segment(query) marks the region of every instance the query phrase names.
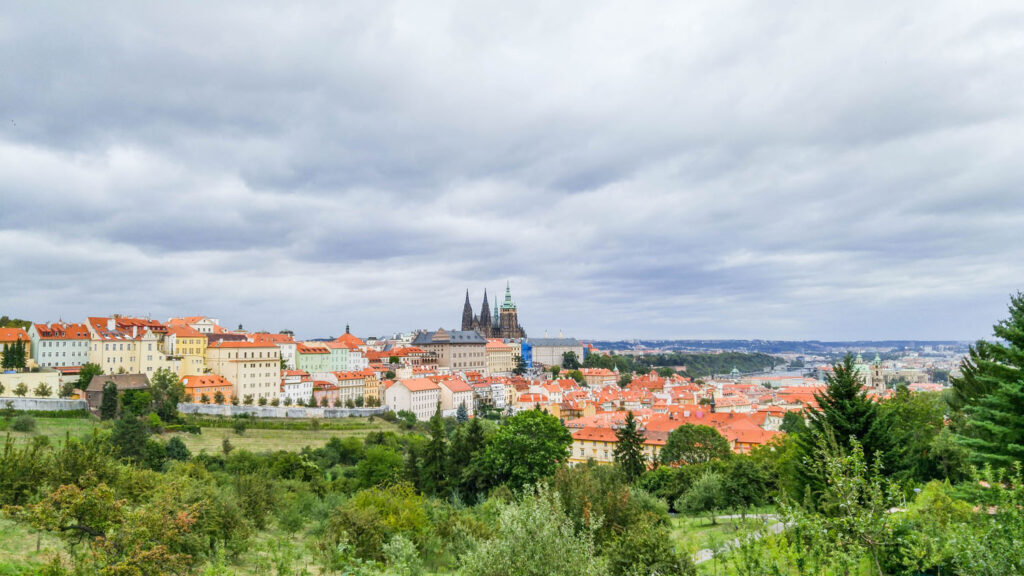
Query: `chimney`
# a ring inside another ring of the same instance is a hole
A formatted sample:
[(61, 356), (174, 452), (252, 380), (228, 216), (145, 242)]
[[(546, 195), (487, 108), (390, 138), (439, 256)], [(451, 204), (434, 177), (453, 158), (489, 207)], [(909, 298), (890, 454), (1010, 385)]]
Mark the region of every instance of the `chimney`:
[(137, 338), (138, 332), (138, 327), (133, 325), (132, 330), (132, 335), (133, 339), (136, 338)]
[(107, 330), (110, 331), (114, 331), (116, 328), (116, 318), (112, 317), (107, 319)]

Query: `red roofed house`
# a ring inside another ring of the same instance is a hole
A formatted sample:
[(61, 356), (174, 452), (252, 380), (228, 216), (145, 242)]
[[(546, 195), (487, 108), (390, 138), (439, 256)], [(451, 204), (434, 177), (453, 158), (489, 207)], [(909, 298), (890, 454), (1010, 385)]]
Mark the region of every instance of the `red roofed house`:
[(455, 378), (450, 378), (439, 382), (442, 415), (447, 416), (454, 416), (460, 405), (465, 405), (469, 416), (474, 415), (474, 395), (472, 387), (461, 379)]
[(611, 385), (617, 384), (618, 380), (618, 374), (614, 371), (603, 368), (580, 368), (587, 385), (592, 388), (600, 388)]
[[(54, 323), (49, 325), (45, 324), (33, 324), (28, 331), (28, 335), (31, 340), (30, 354), (38, 366), (45, 367), (63, 367), (80, 366), (89, 362), (89, 348), (90, 336), (86, 324), (79, 324)], [(0, 341), (4, 336), (0, 335)]]
[(290, 334), (279, 334), (255, 333), (250, 335), (250, 340), (255, 343), (274, 344), (279, 348), (284, 365), (286, 369), (296, 369), (296, 351), (297, 345)]
[(207, 367), (215, 374), (221, 375), (233, 384), (235, 393), (243, 403), (249, 395), (257, 402), (260, 397), (269, 401), (280, 396), (281, 386), (280, 351), (275, 344), (262, 344), (245, 341), (216, 341), (210, 343), (207, 349)]
[(403, 410), (414, 413), (417, 419), (423, 421), (429, 420), (436, 412), (440, 397), (440, 387), (428, 378), (411, 378), (396, 381), (390, 386), (385, 389), (383, 404), (395, 412)]
[(108, 318), (92, 317), (88, 318), (87, 326), (90, 333), (90, 362), (99, 365), (105, 374), (112, 374), (121, 372), (145, 374), (150, 377), (161, 368), (176, 370), (176, 360), (164, 351), (164, 344), (168, 330), (167, 326), (155, 320), (122, 316), (114, 316)]
[(233, 384), (218, 374), (204, 374), (202, 375), (186, 375), (180, 379), (185, 388), (187, 396), (192, 398), (192, 402), (201, 402), (204, 394), (206, 397), (206, 403), (214, 403), (217, 392), (219, 392), (223, 395), (225, 403), (230, 403), (231, 399), (234, 395)]

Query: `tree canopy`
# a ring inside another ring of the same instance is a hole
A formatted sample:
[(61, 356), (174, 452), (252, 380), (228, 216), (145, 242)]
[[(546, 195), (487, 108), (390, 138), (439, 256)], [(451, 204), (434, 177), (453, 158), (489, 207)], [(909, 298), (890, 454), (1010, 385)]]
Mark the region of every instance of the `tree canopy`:
[(684, 424), (671, 432), (660, 454), (661, 463), (666, 465), (687, 464), (699, 464), (718, 459), (723, 459), (731, 455), (729, 441), (719, 431), (712, 427), (703, 425)]
[(493, 484), (504, 483), (516, 489), (532, 484), (551, 474), (568, 459), (572, 436), (557, 418), (539, 410), (527, 410), (506, 419), (491, 439), (481, 456), (483, 468), (491, 475)]
[(1003, 342), (978, 341), (961, 364), (961, 376), (950, 380), (954, 390), (952, 404), (963, 407), (968, 419), (957, 435), (957, 441), (971, 451), (970, 460), (976, 464), (1007, 468), (1024, 460), (1024, 355), (1024, 294), (1018, 293), (1010, 298), (1009, 317), (1000, 321), (993, 326), (994, 335)]

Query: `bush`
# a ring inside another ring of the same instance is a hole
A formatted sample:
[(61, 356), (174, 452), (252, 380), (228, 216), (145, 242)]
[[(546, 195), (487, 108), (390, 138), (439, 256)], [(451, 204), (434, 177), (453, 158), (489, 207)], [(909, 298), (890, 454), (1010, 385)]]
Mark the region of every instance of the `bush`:
[(383, 547), (397, 535), (402, 535), (414, 542), (422, 543), (428, 524), (424, 498), (416, 493), (410, 484), (399, 484), (386, 489), (374, 488), (358, 492), (350, 499), (337, 508), (329, 519), (321, 546), (334, 550), (339, 543), (347, 541), (353, 546), (353, 551), (357, 557), (368, 560), (381, 561), (385, 559)]
[(631, 576), (641, 574), (671, 574), (681, 576), (691, 576), (696, 574), (695, 566), (687, 555), (681, 554), (675, 549), (668, 528), (663, 525), (642, 524), (624, 532), (611, 545), (607, 554), (611, 576)]
[(541, 574), (555, 574), (567, 576), (596, 576), (608, 574), (602, 558), (597, 555), (590, 527), (577, 535), (572, 522), (563, 511), (558, 494), (541, 485), (534, 493), (525, 494), (521, 502), (501, 505), (497, 523), (497, 534), (494, 538), (480, 543), (477, 548), (466, 556), (462, 574), (466, 576), (511, 576)]
[(26, 432), (26, 433), (35, 431), (37, 426), (36, 420), (32, 416), (26, 415), (19, 415), (14, 421), (11, 426), (11, 429), (18, 432)]

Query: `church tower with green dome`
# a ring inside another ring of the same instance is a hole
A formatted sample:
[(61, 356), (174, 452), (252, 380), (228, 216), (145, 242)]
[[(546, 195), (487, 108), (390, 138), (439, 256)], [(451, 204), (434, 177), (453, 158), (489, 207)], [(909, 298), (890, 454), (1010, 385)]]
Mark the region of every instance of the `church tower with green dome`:
[(518, 322), (517, 307), (511, 296), (510, 282), (507, 282), (504, 302), (499, 306), (497, 298), (494, 298), (493, 317), (486, 290), (479, 316), (474, 314), (468, 290), (467, 291), (463, 310), (462, 325), (462, 331), (476, 330), (483, 338), (492, 338), (513, 339), (526, 338), (526, 333)]
[(507, 339), (512, 339), (525, 338), (526, 334), (522, 327), (518, 322), (517, 307), (511, 296), (510, 286), (510, 282), (507, 282), (504, 302), (502, 303), (499, 315), (499, 325), (496, 331), (496, 337)]

